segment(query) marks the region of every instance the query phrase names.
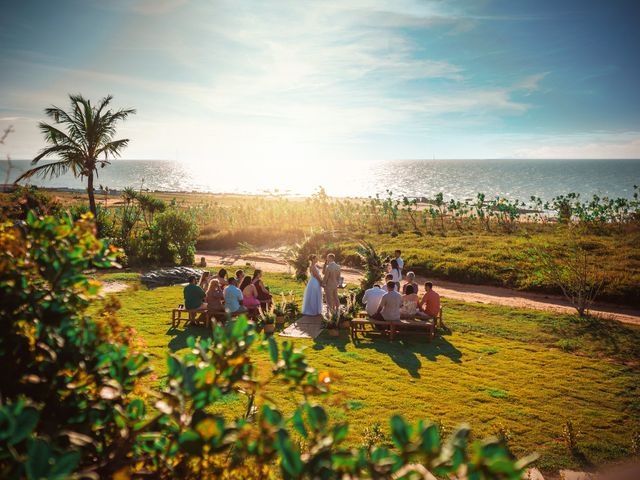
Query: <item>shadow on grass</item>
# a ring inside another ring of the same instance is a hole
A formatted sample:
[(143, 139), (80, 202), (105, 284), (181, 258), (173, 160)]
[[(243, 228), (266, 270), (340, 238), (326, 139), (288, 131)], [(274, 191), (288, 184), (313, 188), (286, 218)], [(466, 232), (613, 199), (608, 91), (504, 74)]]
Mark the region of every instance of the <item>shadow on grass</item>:
[(196, 337), (196, 340), (200, 338), (210, 337), (212, 333), (210, 329), (200, 326), (190, 325), (181, 329), (170, 328), (165, 334), (172, 337), (168, 344), (169, 349), (173, 352), (183, 349), (187, 347), (186, 339), (191, 336)]
[(359, 349), (372, 349), (379, 353), (388, 355), (399, 367), (403, 368), (414, 378), (420, 378), (419, 370), (422, 365), (419, 356), (423, 357), (432, 362), (437, 361), (439, 356), (445, 357), (456, 363), (461, 363), (462, 352), (449, 342), (445, 337), (438, 335), (429, 344), (422, 341), (413, 341), (402, 337), (398, 340), (392, 342), (385, 338), (381, 337), (365, 337), (365, 342), (360, 339), (353, 345)]
[(328, 347), (332, 347), (336, 349), (341, 352), (346, 352), (346, 346), (350, 339), (346, 331), (340, 331), (340, 335), (337, 337), (333, 337), (329, 335), (326, 331), (320, 333), (320, 335), (315, 338), (313, 348), (315, 350), (322, 350)]

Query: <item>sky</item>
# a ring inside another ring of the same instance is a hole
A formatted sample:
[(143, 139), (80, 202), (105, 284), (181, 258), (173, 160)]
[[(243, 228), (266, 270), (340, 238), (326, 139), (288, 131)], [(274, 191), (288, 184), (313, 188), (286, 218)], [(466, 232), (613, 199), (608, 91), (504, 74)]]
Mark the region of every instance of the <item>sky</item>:
[(217, 162), (242, 174), (244, 164), (302, 165), (311, 162), (436, 158), (640, 158), (640, 29), (637, 25), (640, 3), (634, 0), (597, 1), (489, 0), (457, 1), (370, 0), (284, 1), (90, 0), (22, 1), (4, 2), (0, 16), (0, 128), (14, 127), (0, 153), (16, 159), (30, 159), (45, 145), (37, 127), (49, 105), (67, 107), (69, 93), (79, 93), (96, 101), (106, 94), (114, 94), (114, 106), (137, 108), (137, 114), (119, 127), (118, 136), (131, 140), (124, 159), (169, 159), (193, 162)]

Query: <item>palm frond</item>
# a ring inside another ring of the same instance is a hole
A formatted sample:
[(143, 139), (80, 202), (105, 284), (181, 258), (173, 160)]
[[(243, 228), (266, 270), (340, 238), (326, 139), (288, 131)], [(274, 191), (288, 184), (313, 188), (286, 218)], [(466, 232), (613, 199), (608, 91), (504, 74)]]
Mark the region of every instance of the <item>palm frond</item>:
[(70, 164), (65, 160), (61, 160), (63, 161), (54, 162), (41, 165), (28, 170), (15, 180), (14, 183), (17, 183), (24, 179), (28, 179), (34, 176), (40, 176), (52, 178), (55, 176), (59, 176), (67, 172), (70, 168)]
[(128, 145), (129, 139), (120, 139), (107, 143), (101, 147), (96, 151), (96, 157), (102, 155), (106, 158), (110, 155), (116, 157), (120, 156), (120, 151)]

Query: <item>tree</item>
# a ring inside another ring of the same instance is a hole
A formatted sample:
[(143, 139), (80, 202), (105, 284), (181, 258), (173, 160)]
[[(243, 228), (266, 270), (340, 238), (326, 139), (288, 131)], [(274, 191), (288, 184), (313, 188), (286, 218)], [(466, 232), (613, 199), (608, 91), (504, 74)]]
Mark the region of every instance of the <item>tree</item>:
[(134, 109), (113, 110), (108, 108), (113, 97), (109, 95), (100, 100), (97, 106), (93, 106), (89, 100), (80, 95), (69, 95), (71, 106), (69, 113), (56, 106), (45, 109), (45, 114), (53, 120), (53, 125), (43, 122), (38, 123), (48, 145), (32, 161), (32, 165), (37, 165), (40, 160), (55, 157), (55, 161), (32, 168), (19, 177), (16, 182), (38, 175), (50, 178), (61, 175), (70, 170), (76, 177), (87, 178), (87, 189), (90, 210), (95, 218), (97, 214), (94, 192), (94, 177), (98, 177), (98, 169), (110, 165), (109, 158), (119, 157), (123, 149), (128, 145), (129, 139), (114, 140), (117, 123), (124, 120), (131, 114), (136, 114)]
[(539, 263), (539, 272), (545, 280), (554, 284), (560, 289), (565, 297), (576, 310), (580, 317), (585, 316), (605, 284), (605, 275), (598, 263), (596, 256), (592, 255), (585, 246), (575, 241), (570, 241), (563, 255), (553, 255), (538, 248), (537, 255)]

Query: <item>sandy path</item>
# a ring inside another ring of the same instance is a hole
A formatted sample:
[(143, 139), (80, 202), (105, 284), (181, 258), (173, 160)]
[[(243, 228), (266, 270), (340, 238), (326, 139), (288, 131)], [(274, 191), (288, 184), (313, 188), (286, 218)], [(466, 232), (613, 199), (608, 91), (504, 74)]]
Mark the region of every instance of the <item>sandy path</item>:
[[(434, 279), (438, 292), (444, 297), (462, 301), (501, 305), (519, 308), (525, 308), (566, 313), (576, 312), (563, 297), (529, 292), (524, 292), (506, 288), (481, 285), (466, 284)], [(271, 272), (292, 272), (282, 257), (282, 252), (275, 250), (267, 251), (246, 255), (242, 255), (235, 252), (214, 252), (204, 251), (198, 252), (196, 258), (205, 257), (209, 265), (220, 265), (239, 268), (249, 263), (253, 266)], [(640, 325), (640, 311), (608, 304), (599, 303), (592, 310), (593, 314), (631, 324)], [(343, 275), (349, 283), (359, 283), (363, 273), (359, 270), (343, 267)], [(422, 277), (417, 277), (417, 283), (422, 284), (427, 280)]]

